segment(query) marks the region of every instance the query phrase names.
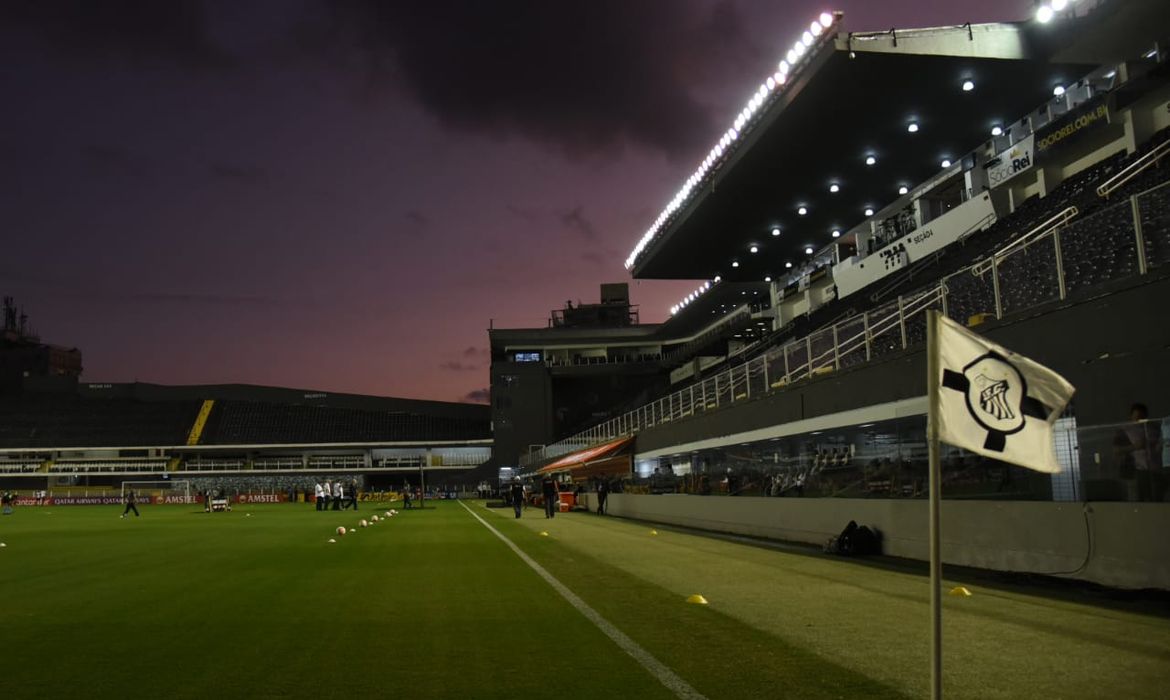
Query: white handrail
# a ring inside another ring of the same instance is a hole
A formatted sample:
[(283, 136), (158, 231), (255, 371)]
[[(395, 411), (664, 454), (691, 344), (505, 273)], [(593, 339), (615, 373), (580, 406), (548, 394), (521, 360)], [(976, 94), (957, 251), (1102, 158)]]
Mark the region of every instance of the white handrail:
[(977, 262), (969, 267), (973, 274), (981, 276), (989, 270), (994, 263), (1014, 253), (1018, 249), (1023, 249), (1036, 240), (1043, 238), (1055, 230), (1065, 225), (1079, 214), (1079, 209), (1075, 206), (1070, 206), (1059, 212), (1035, 227), (1030, 231), (995, 253), (987, 259)]
[(1108, 197), (1112, 192), (1125, 185), (1148, 167), (1157, 163), (1163, 155), (1170, 153), (1170, 139), (1159, 145), (1135, 161), (1101, 184), (1096, 190), (1099, 197)]

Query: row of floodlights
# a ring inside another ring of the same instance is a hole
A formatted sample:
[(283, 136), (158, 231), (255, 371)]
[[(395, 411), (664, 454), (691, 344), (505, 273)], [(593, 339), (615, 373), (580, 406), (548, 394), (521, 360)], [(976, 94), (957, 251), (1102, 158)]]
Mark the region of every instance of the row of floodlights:
[(679, 191), (644, 234), (626, 260), (624, 265), (627, 269), (632, 267), (636, 259), (673, 214), (685, 204), (693, 192), (711, 170), (717, 167), (748, 126), (752, 118), (766, 103), (770, 95), (787, 83), (790, 75), (797, 67), (800, 61), (821, 35), (837, 21), (837, 15), (825, 12), (809, 25), (778, 65), (775, 73), (767, 78), (753, 94), (742, 111), (737, 116), (733, 124), (722, 136)]

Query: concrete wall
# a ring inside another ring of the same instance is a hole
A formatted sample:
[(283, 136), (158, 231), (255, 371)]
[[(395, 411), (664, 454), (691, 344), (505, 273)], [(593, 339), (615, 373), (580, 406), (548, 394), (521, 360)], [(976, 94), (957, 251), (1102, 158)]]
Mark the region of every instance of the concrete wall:
[[(1086, 505), (1078, 503), (1002, 501), (946, 501), (941, 512), (943, 563), (995, 570), (1055, 575), (1078, 570), (1089, 556), (1088, 566), (1070, 577), (1121, 588), (1157, 588), (1170, 590), (1170, 539), (1165, 536), (1170, 523), (1170, 503), (1088, 503), (1089, 538), (1086, 532)], [(927, 502), (922, 500), (772, 498), (614, 494), (609, 497), (608, 508), (610, 515), (729, 533), (818, 545), (839, 533), (850, 519), (882, 531), (884, 554), (924, 561), (928, 559)], [(587, 505), (595, 506), (595, 494), (583, 494)]]

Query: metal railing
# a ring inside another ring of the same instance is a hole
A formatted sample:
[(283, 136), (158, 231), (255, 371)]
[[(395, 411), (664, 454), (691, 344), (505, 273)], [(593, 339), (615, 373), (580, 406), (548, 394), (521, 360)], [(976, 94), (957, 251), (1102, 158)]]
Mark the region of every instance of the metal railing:
[(558, 456), (651, 428), (781, 390), (799, 381), (848, 368), (903, 351), (926, 340), (926, 310), (936, 309), (969, 326), (1046, 303), (1062, 300), (1075, 291), (1118, 279), (1145, 274), (1152, 268), (1170, 265), (1170, 183), (1166, 183), (1083, 218), (1074, 219), (1067, 208), (990, 256), (945, 277), (927, 289), (897, 297), (883, 305), (818, 330), (808, 336), (773, 347), (750, 360), (575, 435), (520, 457), (522, 469)]
[(1102, 197), (1107, 197), (1113, 192), (1125, 185), (1150, 167), (1157, 165), (1162, 157), (1170, 153), (1170, 140), (1160, 144), (1147, 153), (1124, 168), (1115, 175), (1108, 179), (1097, 188), (1097, 194)]

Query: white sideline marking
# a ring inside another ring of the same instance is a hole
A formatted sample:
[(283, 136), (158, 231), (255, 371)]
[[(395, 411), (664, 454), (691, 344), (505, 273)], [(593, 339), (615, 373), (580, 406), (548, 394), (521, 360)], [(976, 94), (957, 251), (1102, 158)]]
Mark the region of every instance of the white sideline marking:
[(708, 700), (669, 668), (604, 618), (504, 535), (468, 507), (463, 501), (459, 500), (460, 505), (477, 520), (504, 543), (575, 608), (623, 650), (632, 657), (678, 697), (689, 700)]

